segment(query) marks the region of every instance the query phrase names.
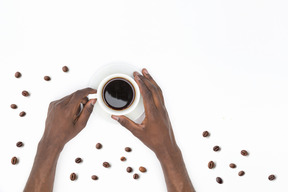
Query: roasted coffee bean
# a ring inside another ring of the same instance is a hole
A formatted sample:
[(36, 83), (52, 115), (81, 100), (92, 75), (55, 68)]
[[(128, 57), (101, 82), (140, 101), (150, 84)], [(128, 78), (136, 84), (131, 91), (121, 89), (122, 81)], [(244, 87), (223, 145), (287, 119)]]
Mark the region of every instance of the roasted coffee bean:
[(126, 157), (121, 157), (120, 160), (122, 161), (126, 161)]
[(17, 105), (16, 104), (12, 104), (9, 106), (13, 109), (17, 109)]
[(126, 170), (129, 174), (130, 173), (134, 170), (130, 167), (127, 167)]
[(20, 112), (19, 116), (22, 117), (24, 117), (26, 114), (27, 113), (23, 111), (21, 112)]
[(75, 173), (71, 173), (70, 176), (70, 180), (73, 181), (77, 179), (77, 175)]
[(52, 79), (48, 76), (44, 76), (44, 80), (46, 81), (50, 81)]
[(109, 168), (110, 166), (111, 165), (107, 162), (104, 162), (103, 165), (105, 168)]
[(210, 133), (207, 131), (205, 131), (202, 133), (203, 137), (206, 137), (210, 136)]
[(22, 95), (26, 97), (30, 95), (28, 91), (24, 90), (23, 92), (22, 90)]
[(236, 168), (236, 164), (232, 163), (229, 165), (231, 169), (232, 167), (233, 169)]
[(75, 159), (75, 162), (79, 164), (80, 163), (82, 162), (82, 159), (78, 157), (78, 158)]
[(144, 173), (148, 170), (144, 167), (140, 166), (139, 169), (140, 172)]
[(216, 180), (217, 183), (222, 184), (223, 182), (222, 178), (221, 177), (217, 177)]
[(215, 163), (212, 161), (211, 160), (208, 164), (208, 168), (211, 169), (213, 169), (215, 167)]
[(139, 176), (136, 172), (133, 176), (134, 179), (138, 179), (139, 177)]
[(214, 146), (213, 149), (215, 152), (220, 151), (222, 149), (218, 146)]
[(97, 149), (101, 149), (102, 148), (102, 144), (101, 143), (97, 143), (96, 146)]
[(242, 150), (241, 153), (241, 155), (246, 156), (250, 155), (249, 154), (246, 150)]
[(245, 174), (245, 172), (243, 171), (241, 171), (237, 174), (240, 176), (246, 175)]
[(19, 72), (16, 72), (15, 75), (16, 78), (19, 78), (23, 75)]
[(126, 147), (125, 150), (127, 152), (131, 152), (133, 150), (129, 147)]
[(273, 175), (269, 175), (268, 179), (271, 181), (276, 179), (276, 176), (272, 174)]
[(69, 70), (69, 68), (67, 66), (63, 66), (62, 68), (63, 72), (68, 72)]
[(98, 180), (98, 176), (94, 175), (92, 175), (91, 178), (93, 180)]
[(20, 147), (24, 146), (23, 142), (20, 141), (16, 143), (17, 148), (18, 147)]
[(19, 162), (18, 161), (17, 157), (13, 157), (11, 160), (11, 162), (14, 166), (15, 165)]

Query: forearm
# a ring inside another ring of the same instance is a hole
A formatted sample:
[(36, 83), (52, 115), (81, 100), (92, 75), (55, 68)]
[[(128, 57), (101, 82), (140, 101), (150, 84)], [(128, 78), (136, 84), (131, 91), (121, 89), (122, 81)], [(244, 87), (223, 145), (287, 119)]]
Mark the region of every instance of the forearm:
[(51, 192), (53, 191), (53, 187), (54, 181), (57, 162), (61, 151), (63, 147), (55, 146), (48, 144), (48, 143), (41, 140), (38, 145), (37, 151), (32, 169), (24, 190), (24, 192)]
[(161, 164), (162, 168), (164, 174), (168, 192), (195, 192), (187, 171), (186, 168), (180, 149), (177, 146), (173, 148), (175, 149), (170, 149), (166, 151), (165, 150), (160, 153), (161, 154), (156, 154)]

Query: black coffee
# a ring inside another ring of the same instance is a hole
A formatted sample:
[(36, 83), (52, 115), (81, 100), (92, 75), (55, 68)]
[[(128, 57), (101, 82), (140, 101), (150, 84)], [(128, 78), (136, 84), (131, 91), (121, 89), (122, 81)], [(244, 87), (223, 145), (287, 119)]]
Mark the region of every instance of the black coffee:
[(115, 110), (122, 110), (127, 108), (133, 103), (135, 95), (135, 91), (133, 86), (129, 81), (125, 79), (120, 77), (116, 77), (108, 81), (105, 85), (103, 89), (103, 100), (105, 101), (106, 105)]

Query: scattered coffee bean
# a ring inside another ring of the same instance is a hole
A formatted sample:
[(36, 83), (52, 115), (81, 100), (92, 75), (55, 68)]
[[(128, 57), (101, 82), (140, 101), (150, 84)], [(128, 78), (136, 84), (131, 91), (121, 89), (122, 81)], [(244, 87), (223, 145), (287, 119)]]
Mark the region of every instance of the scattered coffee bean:
[(240, 176), (246, 175), (245, 174), (245, 172), (243, 171), (241, 171), (237, 174)]
[(122, 161), (126, 161), (126, 157), (121, 157), (120, 160)]
[(107, 162), (104, 162), (103, 165), (105, 168), (109, 168), (110, 166), (111, 165)]
[(26, 114), (27, 113), (23, 111), (21, 112), (20, 112), (19, 116), (22, 117), (24, 117)]
[(268, 179), (271, 181), (275, 180), (276, 178), (276, 176), (272, 174), (273, 175), (269, 175)]
[(246, 156), (250, 155), (249, 154), (246, 150), (242, 150), (241, 153), (241, 155)]
[(18, 161), (17, 157), (13, 157), (11, 160), (11, 162), (14, 166), (15, 165), (19, 162)]
[(127, 152), (131, 152), (133, 150), (129, 147), (126, 147), (125, 150)]
[(231, 166), (229, 167), (233, 169), (236, 168), (236, 164), (232, 163), (228, 166)]
[(210, 136), (210, 133), (207, 131), (205, 131), (202, 133), (203, 137), (206, 137)]
[(217, 177), (216, 180), (217, 183), (222, 184), (223, 182), (222, 178), (221, 177)]
[(134, 170), (130, 167), (127, 167), (126, 170), (129, 174), (130, 173)]
[(16, 143), (17, 148), (18, 147), (20, 147), (24, 146), (23, 142), (20, 141)]
[(220, 151), (222, 149), (218, 146), (214, 146), (213, 149), (215, 152)]
[(70, 176), (70, 180), (73, 181), (77, 179), (77, 175), (75, 173), (71, 173)]
[(44, 76), (44, 80), (46, 81), (50, 81), (52, 79), (48, 76)]
[(17, 109), (17, 105), (16, 104), (12, 104), (9, 106), (13, 109)]
[(68, 72), (69, 70), (69, 68), (67, 66), (63, 66), (62, 68), (63, 72)]
[(139, 177), (139, 176), (136, 172), (133, 176), (134, 179), (138, 179)]
[(23, 75), (19, 72), (16, 72), (15, 75), (16, 78), (19, 78)]
[(211, 160), (208, 164), (208, 168), (211, 169), (213, 169), (215, 167), (215, 163), (212, 161)]
[(91, 178), (93, 180), (98, 180), (98, 176), (94, 175), (92, 175)]
[(22, 90), (22, 95), (26, 97), (30, 95), (28, 91), (24, 90), (23, 92)]
[(102, 144), (101, 143), (97, 143), (96, 146), (97, 149), (101, 149), (102, 148)]
[(78, 158), (75, 159), (75, 162), (79, 164), (80, 163), (82, 162), (82, 159), (78, 157)]
[(148, 170), (144, 167), (140, 166), (139, 169), (140, 172), (144, 173)]

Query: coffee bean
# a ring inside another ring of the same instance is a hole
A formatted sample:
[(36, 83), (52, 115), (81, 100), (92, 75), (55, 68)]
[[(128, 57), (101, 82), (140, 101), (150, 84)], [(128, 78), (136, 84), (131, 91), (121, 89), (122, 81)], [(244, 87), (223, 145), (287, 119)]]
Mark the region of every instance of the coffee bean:
[(208, 164), (208, 168), (211, 169), (213, 169), (215, 167), (215, 163), (212, 161), (211, 160)]
[(139, 175), (135, 173), (133, 176), (134, 179), (138, 179), (139, 177)]
[(19, 162), (18, 161), (17, 157), (13, 157), (11, 160), (11, 162), (14, 166), (15, 165)]
[(245, 174), (245, 172), (243, 171), (241, 171), (237, 174), (240, 176), (246, 175)]
[(236, 168), (236, 164), (232, 163), (229, 165), (231, 169), (232, 167), (233, 169)]
[(246, 156), (250, 155), (249, 154), (246, 150), (242, 150), (241, 153), (241, 155)]
[(214, 146), (213, 149), (215, 152), (220, 151), (222, 149), (218, 146)]
[(82, 159), (78, 157), (78, 158), (75, 159), (75, 162), (79, 164), (80, 163), (82, 162)]
[(216, 180), (217, 183), (222, 184), (223, 182), (222, 178), (221, 177), (217, 177)]
[(21, 112), (20, 112), (19, 116), (22, 117), (24, 117), (26, 114), (27, 113), (23, 111)]
[(107, 162), (104, 162), (103, 165), (105, 168), (109, 168), (110, 166), (111, 165)]
[(126, 147), (125, 150), (127, 152), (131, 152), (133, 150), (129, 147)]
[(130, 167), (127, 167), (126, 170), (128, 173), (132, 172), (134, 170)]
[(126, 157), (121, 157), (120, 160), (122, 161), (126, 161)]
[(20, 141), (16, 143), (17, 148), (18, 147), (20, 147), (24, 146), (23, 142)]
[(26, 97), (30, 95), (28, 91), (24, 90), (23, 92), (22, 90), (22, 95)]
[(69, 70), (69, 68), (67, 66), (63, 66), (62, 68), (63, 72), (68, 72)]
[(98, 176), (94, 175), (92, 175), (91, 178), (93, 180), (98, 180)]
[(139, 171), (143, 173), (144, 173), (148, 170), (146, 168), (141, 166), (140, 168), (139, 166)]
[(52, 79), (48, 76), (44, 76), (44, 80), (46, 81), (50, 81)]
[(102, 144), (101, 143), (97, 143), (96, 146), (97, 149), (101, 149), (102, 148)]
[(17, 109), (19, 107), (15, 104), (11, 104), (10, 107), (13, 109)]
[(73, 181), (77, 179), (77, 175), (75, 173), (71, 173), (70, 176), (70, 180)]
[(19, 78), (23, 75), (19, 72), (16, 72), (15, 75), (16, 78)]
[(202, 133), (203, 137), (206, 137), (210, 136), (210, 133), (207, 131), (205, 131)]
[(271, 181), (275, 180), (276, 178), (276, 176), (272, 174), (273, 175), (269, 175), (268, 179)]

